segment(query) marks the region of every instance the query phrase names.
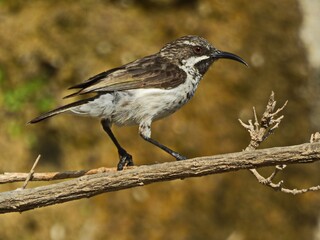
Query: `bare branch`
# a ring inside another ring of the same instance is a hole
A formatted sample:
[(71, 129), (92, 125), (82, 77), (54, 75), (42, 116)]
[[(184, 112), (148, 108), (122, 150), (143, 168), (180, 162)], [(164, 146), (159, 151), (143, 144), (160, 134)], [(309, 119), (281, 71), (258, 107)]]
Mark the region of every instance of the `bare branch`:
[[(87, 170), (71, 171), (57, 172), (37, 173), (33, 173), (31, 178), (30, 181), (46, 181), (61, 180), (80, 177), (82, 176), (95, 174), (104, 172), (117, 171), (116, 168), (110, 168), (100, 167), (102, 168)], [(6, 172), (2, 174), (0, 174), (0, 184), (4, 184), (9, 183), (26, 181), (28, 177), (29, 173), (22, 173)]]
[(213, 156), (203, 157), (180, 161), (169, 162), (147, 166), (142, 166), (122, 171), (109, 171), (90, 175), (86, 175), (78, 178), (50, 185), (16, 191), (4, 192), (0, 193), (0, 213), (15, 212), (20, 212), (32, 209), (65, 202), (77, 199), (91, 197), (106, 192), (146, 185), (152, 183), (177, 179), (183, 179), (191, 177), (198, 177), (213, 174), (235, 171), (243, 169), (250, 169), (269, 166), (305, 163), (320, 161), (320, 143), (316, 142), (293, 146), (273, 148), (253, 151), (244, 151), (237, 153), (232, 153)]
[[(282, 115), (278, 117), (277, 116), (285, 107), (288, 101), (281, 107), (274, 111), (276, 106), (276, 102), (274, 99), (274, 91), (271, 94), (264, 113), (261, 119), (261, 121), (259, 124), (255, 108), (253, 108), (254, 119), (255, 119), (254, 125), (252, 124), (252, 120), (248, 120), (249, 124), (245, 124), (239, 119), (242, 126), (248, 130), (250, 134), (251, 140), (245, 151), (252, 151), (258, 148), (262, 142), (268, 138), (274, 131), (279, 125), (284, 116)], [(286, 168), (286, 165), (282, 164), (283, 165), (276, 165), (274, 172), (270, 176), (266, 178), (261, 175), (256, 169), (250, 169), (250, 171), (257, 179), (260, 183), (269, 187), (275, 190), (295, 195), (311, 191), (316, 191), (320, 190), (320, 185), (312, 187), (305, 189), (289, 189), (282, 187), (284, 181), (282, 180), (277, 183), (273, 183), (272, 181), (278, 173)], [(310, 142), (320, 142), (320, 133), (316, 133), (311, 136)]]
[(255, 169), (250, 169), (250, 172), (258, 179), (259, 183), (260, 183), (269, 187), (270, 187), (275, 190), (294, 195), (300, 194), (313, 191), (320, 191), (320, 185), (314, 186), (308, 188), (300, 189), (290, 189), (282, 187), (284, 181), (282, 180), (277, 183), (273, 183), (272, 180), (277, 172), (277, 168), (279, 172), (279, 170), (276, 165), (276, 170), (273, 172), (269, 178), (265, 178), (259, 174), (257, 170)]

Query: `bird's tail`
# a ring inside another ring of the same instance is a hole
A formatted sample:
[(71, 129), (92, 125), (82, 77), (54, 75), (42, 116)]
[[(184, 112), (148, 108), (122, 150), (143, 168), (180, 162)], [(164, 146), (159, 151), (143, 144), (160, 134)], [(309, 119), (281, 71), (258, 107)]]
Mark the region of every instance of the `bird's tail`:
[(92, 97), (92, 98), (80, 100), (66, 105), (60, 107), (45, 113), (29, 121), (28, 124), (32, 124), (37, 123), (41, 121), (59, 114), (62, 113), (72, 110), (72, 108), (73, 108), (80, 105), (87, 103), (92, 100), (96, 98), (97, 97)]

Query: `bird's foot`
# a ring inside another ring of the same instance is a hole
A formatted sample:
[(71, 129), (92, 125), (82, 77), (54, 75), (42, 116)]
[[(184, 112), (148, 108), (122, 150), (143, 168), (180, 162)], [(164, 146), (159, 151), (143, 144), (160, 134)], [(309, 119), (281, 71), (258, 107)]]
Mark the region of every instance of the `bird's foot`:
[(172, 156), (174, 156), (175, 157), (177, 161), (184, 160), (186, 160), (188, 158), (184, 156), (179, 154), (180, 153), (174, 152), (172, 152)]
[(123, 170), (124, 166), (134, 166), (133, 159), (132, 161), (132, 156), (126, 152), (125, 153), (121, 153), (121, 155), (119, 152), (119, 162), (117, 166), (117, 170), (119, 171)]

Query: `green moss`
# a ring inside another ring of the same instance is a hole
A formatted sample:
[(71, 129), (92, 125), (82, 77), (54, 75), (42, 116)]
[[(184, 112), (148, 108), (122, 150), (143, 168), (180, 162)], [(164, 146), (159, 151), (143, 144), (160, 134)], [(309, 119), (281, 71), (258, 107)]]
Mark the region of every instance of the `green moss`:
[[(15, 112), (23, 110), (23, 109), (29, 101), (33, 102), (37, 97), (37, 92), (39, 92), (43, 86), (45, 82), (43, 78), (42, 77), (38, 77), (27, 81), (20, 85), (10, 89), (3, 92), (3, 104), (5, 109), (11, 112)], [(37, 98), (36, 106), (37, 106), (39, 110), (47, 110), (52, 104), (52, 99), (51, 97), (47, 97), (39, 100)]]

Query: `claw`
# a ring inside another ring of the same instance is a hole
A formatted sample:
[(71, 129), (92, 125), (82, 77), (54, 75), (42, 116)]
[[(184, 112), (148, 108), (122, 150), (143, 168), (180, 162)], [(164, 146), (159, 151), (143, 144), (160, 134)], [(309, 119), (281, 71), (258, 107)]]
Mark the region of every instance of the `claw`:
[(124, 166), (133, 166), (134, 164), (132, 158), (132, 156), (130, 154), (126, 153), (122, 155), (119, 155), (119, 162), (117, 166), (117, 170), (119, 171), (123, 170)]
[(180, 153), (174, 152), (173, 151), (172, 156), (174, 156), (175, 157), (177, 161), (184, 160), (188, 159), (184, 156), (179, 154)]

